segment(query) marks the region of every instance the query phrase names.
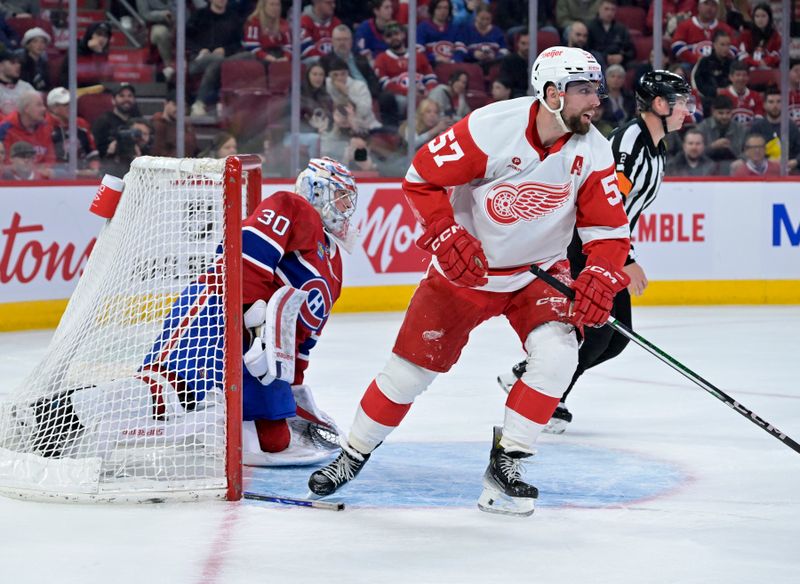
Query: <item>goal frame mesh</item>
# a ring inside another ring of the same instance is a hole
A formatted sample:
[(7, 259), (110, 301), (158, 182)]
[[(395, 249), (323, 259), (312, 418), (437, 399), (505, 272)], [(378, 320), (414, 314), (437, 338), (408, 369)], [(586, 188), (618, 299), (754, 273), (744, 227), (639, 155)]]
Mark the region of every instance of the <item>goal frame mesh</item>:
[[(224, 488), (216, 478), (208, 488), (201, 484), (196, 489), (191, 480), (182, 488), (180, 479), (174, 483), (167, 481), (163, 487), (156, 482), (140, 487), (136, 484), (127, 492), (124, 487), (104, 489), (102, 483), (93, 491), (89, 477), (96, 477), (83, 461), (69, 458), (45, 458), (35, 453), (15, 452), (0, 448), (0, 494), (15, 498), (47, 501), (152, 503), (173, 500), (225, 499), (235, 501), (242, 498), (242, 339), (243, 331), (242, 300), (242, 245), (241, 230), (244, 210), (249, 216), (261, 201), (261, 159), (256, 155), (239, 155), (217, 161), (206, 159), (176, 159), (145, 157), (136, 160), (132, 166), (160, 171), (174, 171), (178, 177), (181, 172), (203, 172), (205, 168), (214, 168), (218, 178), (221, 166), (220, 194), (224, 235), (221, 247), (224, 265), (221, 271), (224, 292), (220, 300), (224, 305), (223, 355), (221, 391), (225, 402)], [(69, 305), (53, 337), (55, 342), (70, 312)], [(61, 492), (52, 485), (60, 485), (59, 480), (67, 486)], [(0, 402), (0, 425), (4, 420), (2, 406)], [(11, 477), (11, 481), (3, 481), (2, 476)], [(71, 490), (72, 483), (79, 486)], [(42, 486), (37, 489), (37, 479)]]

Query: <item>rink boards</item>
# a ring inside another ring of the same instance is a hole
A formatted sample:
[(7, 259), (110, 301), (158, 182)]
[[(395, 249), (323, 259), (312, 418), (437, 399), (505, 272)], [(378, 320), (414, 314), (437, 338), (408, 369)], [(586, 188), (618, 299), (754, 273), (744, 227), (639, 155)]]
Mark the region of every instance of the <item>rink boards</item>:
[[(800, 181), (784, 180), (756, 181), (696, 180), (667, 180), (655, 204), (642, 215), (632, 235), (638, 262), (644, 267), (651, 285), (638, 304), (800, 304)], [(92, 182), (70, 183), (41, 182), (0, 187), (0, 330), (55, 327), (77, 282), (103, 220), (87, 212), (98, 185)], [(351, 256), (345, 255), (345, 288), (335, 310), (348, 312), (404, 309), (427, 265), (427, 256), (413, 244), (421, 232), (404, 198), (398, 181), (359, 180), (359, 202), (355, 220), (362, 234)], [(292, 190), (289, 182), (271, 181), (264, 184), (265, 197), (278, 190)]]

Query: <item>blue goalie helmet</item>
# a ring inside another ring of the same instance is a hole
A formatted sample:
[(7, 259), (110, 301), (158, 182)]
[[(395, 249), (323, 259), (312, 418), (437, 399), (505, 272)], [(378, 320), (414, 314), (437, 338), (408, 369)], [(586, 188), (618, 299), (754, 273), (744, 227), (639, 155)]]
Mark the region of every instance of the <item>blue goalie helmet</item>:
[(346, 245), (352, 238), (353, 232), (350, 225), (350, 219), (355, 211), (357, 202), (357, 190), (355, 179), (349, 169), (340, 163), (328, 157), (310, 159), (307, 167), (298, 176), (295, 187), (295, 192), (306, 199), (316, 208), (319, 213), (326, 231)]

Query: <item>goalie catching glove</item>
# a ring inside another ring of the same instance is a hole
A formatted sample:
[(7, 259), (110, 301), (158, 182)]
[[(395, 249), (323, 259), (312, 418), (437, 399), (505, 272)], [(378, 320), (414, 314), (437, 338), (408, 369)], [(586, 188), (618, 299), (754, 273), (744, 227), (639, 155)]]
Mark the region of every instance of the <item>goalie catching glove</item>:
[(586, 266), (580, 273), (573, 283), (572, 287), (575, 292), (575, 296), (570, 321), (576, 326), (587, 326), (598, 327), (604, 325), (608, 319), (613, 305), (614, 296), (628, 285), (630, 278), (623, 271), (614, 269), (609, 262), (602, 258), (595, 258), (594, 263)]
[(478, 287), (487, 284), (488, 280), (486, 276), (488, 263), (479, 241), (462, 226), (458, 224), (450, 217), (443, 217), (431, 222), (416, 243), (420, 248), (435, 255), (439, 265), (445, 276), (456, 285), (468, 287)]

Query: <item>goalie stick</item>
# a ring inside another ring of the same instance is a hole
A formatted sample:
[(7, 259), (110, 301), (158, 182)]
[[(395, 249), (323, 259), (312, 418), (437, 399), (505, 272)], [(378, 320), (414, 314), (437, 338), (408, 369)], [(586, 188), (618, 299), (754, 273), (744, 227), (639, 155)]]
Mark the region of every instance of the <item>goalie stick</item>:
[[(743, 416), (782, 442), (796, 452), (800, 453), (800, 445), (788, 436), (737, 401), (659, 348), (618, 321), (614, 317), (609, 316), (606, 324), (635, 343), (678, 372)], [(536, 265), (532, 265), (529, 270), (553, 288), (571, 300), (574, 300), (575, 294), (574, 290)]]
[(341, 511), (345, 509), (345, 504), (340, 502), (330, 502), (306, 499), (302, 499), (267, 495), (250, 492), (243, 492), (243, 498), (245, 499), (289, 505), (337, 511)]

